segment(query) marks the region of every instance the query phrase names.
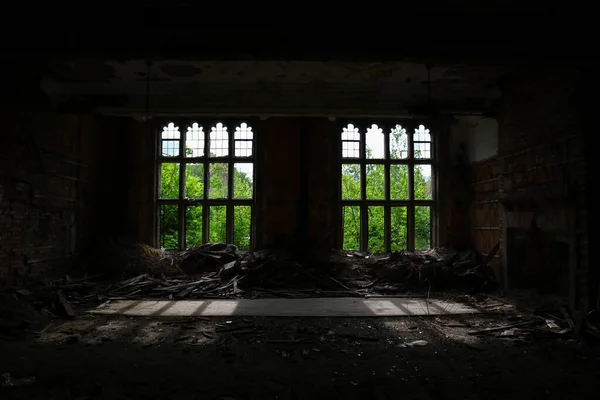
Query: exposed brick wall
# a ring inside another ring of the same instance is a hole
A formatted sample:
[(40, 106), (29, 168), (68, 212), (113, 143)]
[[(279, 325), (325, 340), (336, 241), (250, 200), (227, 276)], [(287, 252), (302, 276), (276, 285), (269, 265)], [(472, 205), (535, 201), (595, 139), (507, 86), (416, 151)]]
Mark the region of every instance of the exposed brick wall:
[[(530, 236), (527, 243), (532, 252), (544, 253), (546, 247), (533, 248), (535, 234), (544, 238), (539, 241), (548, 244), (549, 238), (558, 236), (574, 243), (575, 268), (585, 272), (587, 268), (587, 234), (585, 202), (585, 166), (583, 141), (584, 133), (581, 111), (578, 107), (582, 80), (578, 71), (538, 69), (520, 71), (503, 81), (503, 95), (498, 117), (499, 127), (499, 154), (494, 159), (473, 164), (471, 177), (473, 190), (470, 216), (472, 227), (490, 227), (491, 229), (474, 229), (471, 235), (475, 248), (484, 253), (499, 239), (502, 243), (501, 258), (508, 245), (507, 228), (526, 230)], [(530, 269), (528, 273), (539, 277), (540, 282), (551, 274), (557, 279), (569, 279), (569, 265), (565, 262), (560, 272), (543, 269), (553, 261), (542, 257), (536, 262), (527, 262), (524, 268)], [(530, 227), (534, 219), (541, 233), (534, 234)], [(579, 291), (586, 285), (574, 285), (570, 292)]]
[(14, 108), (4, 107), (0, 112), (4, 126), (0, 133), (0, 284), (19, 284), (33, 280), (48, 280), (60, 275), (70, 264), (76, 255), (89, 248), (100, 246), (107, 237), (126, 235), (149, 242), (152, 238), (152, 185), (148, 185), (148, 177), (153, 178), (151, 152), (145, 151), (154, 141), (147, 141), (141, 128), (128, 118), (64, 114), (36, 111), (23, 112)]
[(43, 279), (53, 276), (59, 268), (65, 265), (78, 246), (76, 235), (82, 228), (82, 211), (85, 207), (84, 190), (89, 177), (87, 160), (82, 160), (82, 122), (86, 117), (36, 112), (22, 112), (4, 107), (0, 115), (4, 125), (0, 136), (0, 283), (16, 284), (31, 279)]

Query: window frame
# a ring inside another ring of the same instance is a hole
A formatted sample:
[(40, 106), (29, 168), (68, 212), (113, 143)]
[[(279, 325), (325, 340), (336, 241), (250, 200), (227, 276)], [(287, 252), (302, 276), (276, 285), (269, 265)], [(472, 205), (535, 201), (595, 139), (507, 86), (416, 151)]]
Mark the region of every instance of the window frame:
[[(226, 243), (232, 243), (234, 236), (234, 206), (250, 206), (251, 213), (249, 250), (253, 249), (255, 240), (256, 190), (256, 154), (257, 132), (259, 128), (259, 118), (162, 118), (156, 121), (155, 135), (157, 139), (155, 176), (156, 180), (155, 196), (156, 201), (155, 216), (155, 242), (160, 248), (161, 244), (161, 218), (160, 214), (162, 205), (178, 205), (178, 249), (169, 249), (181, 251), (186, 249), (187, 227), (186, 211), (188, 206), (202, 206), (202, 243), (207, 243), (209, 238), (209, 215), (211, 206), (226, 206)], [(253, 178), (252, 199), (234, 199), (234, 166), (238, 163), (252, 163)], [(227, 198), (219, 199), (209, 199), (209, 165), (215, 163), (227, 163), (228, 175)], [(176, 199), (160, 198), (161, 186), (161, 167), (163, 163), (170, 163), (179, 164), (179, 193)], [(203, 164), (204, 184), (204, 191), (203, 198), (185, 198), (185, 182), (186, 168), (188, 164)], [(187, 129), (195, 123), (202, 127), (204, 135), (204, 155), (199, 157), (186, 157), (185, 152)], [(210, 157), (210, 132), (219, 122), (227, 127), (228, 137), (228, 156)], [(179, 154), (175, 156), (163, 156), (162, 151), (162, 131), (170, 122), (179, 128), (180, 135), (179, 144)], [(252, 139), (244, 139), (252, 142), (252, 156), (235, 157), (235, 131), (242, 123), (246, 123), (252, 130)]]
[[(406, 246), (408, 251), (415, 251), (415, 206), (428, 206), (430, 211), (430, 247), (435, 247), (437, 240), (437, 206), (439, 197), (437, 189), (437, 165), (438, 161), (436, 141), (435, 126), (431, 121), (424, 119), (342, 119), (337, 121), (336, 128), (338, 147), (338, 190), (340, 227), (338, 239), (342, 250), (344, 242), (344, 206), (360, 206), (360, 242), (359, 251), (364, 252), (368, 251), (368, 206), (384, 206), (384, 233), (385, 251), (390, 253), (392, 244), (391, 231), (391, 207), (407, 207), (407, 241)], [(355, 164), (360, 166), (360, 182), (361, 200), (342, 200), (342, 166), (346, 164)], [(375, 164), (384, 165), (385, 172), (384, 177), (385, 184), (383, 200), (366, 200), (367, 194), (366, 168), (367, 164)], [(391, 200), (391, 189), (390, 178), (392, 165), (408, 165), (408, 200)], [(414, 200), (414, 168), (419, 165), (431, 165), (431, 200)], [(384, 158), (379, 159), (375, 158), (371, 159), (366, 157), (366, 132), (373, 124), (382, 129), (384, 137)], [(394, 159), (390, 158), (390, 143), (389, 138), (391, 131), (397, 124), (406, 129), (408, 158)], [(360, 137), (359, 158), (343, 158), (342, 132), (350, 123), (359, 129)], [(415, 130), (422, 124), (429, 130), (430, 138), (430, 158), (418, 158), (414, 156)]]

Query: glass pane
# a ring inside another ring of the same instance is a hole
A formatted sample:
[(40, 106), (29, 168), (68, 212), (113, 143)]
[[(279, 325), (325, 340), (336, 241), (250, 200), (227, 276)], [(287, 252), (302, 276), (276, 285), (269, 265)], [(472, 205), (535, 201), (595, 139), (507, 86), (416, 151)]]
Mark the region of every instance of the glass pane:
[(188, 206), (186, 209), (186, 248), (194, 247), (198, 246), (202, 244), (202, 236), (203, 226), (202, 222), (203, 218), (202, 211), (202, 206)]
[(431, 140), (430, 130), (428, 129), (423, 125), (419, 125), (419, 127), (415, 129), (414, 136), (414, 141), (426, 142), (430, 142)]
[(178, 205), (160, 205), (160, 243), (161, 247), (170, 250), (178, 249), (178, 240), (179, 236), (178, 229)]
[(246, 250), (250, 249), (251, 225), (251, 206), (234, 206), (234, 238), (233, 242), (239, 249)]
[(224, 163), (213, 163), (209, 165), (209, 199), (222, 199), (228, 197), (228, 164)]
[(205, 134), (202, 127), (197, 124), (198, 123), (194, 123), (189, 127), (187, 128), (186, 137), (186, 157), (200, 157), (204, 156), (205, 140)]
[(391, 207), (391, 251), (400, 251), (407, 250), (407, 211), (406, 207)]
[(385, 252), (385, 248), (384, 207), (382, 206), (368, 206), (368, 251), (372, 253), (378, 253)]
[(432, 184), (431, 169), (431, 165), (416, 165), (414, 171), (414, 198), (417, 200), (429, 200), (433, 199), (432, 194)]
[(228, 155), (228, 134), (227, 127), (221, 123), (217, 123), (214, 127), (211, 128), (210, 137), (210, 157), (223, 157)]
[(179, 181), (180, 163), (161, 163), (160, 188), (160, 198), (167, 199), (174, 199), (179, 198)]
[(356, 141), (343, 141), (342, 144), (342, 157), (345, 158), (359, 158), (360, 156), (360, 142)]
[(405, 128), (400, 125), (396, 125), (391, 131), (389, 136), (390, 152), (390, 159), (404, 159), (408, 158), (408, 138), (407, 133)]
[(385, 156), (385, 151), (384, 146), (385, 140), (383, 130), (374, 124), (374, 125), (367, 129), (366, 136), (366, 158), (371, 159), (383, 159)]
[(360, 158), (360, 134), (358, 128), (353, 125), (354, 124), (350, 124), (346, 127), (344, 127), (341, 135), (342, 141), (342, 158)]
[(343, 164), (342, 167), (342, 200), (360, 200), (360, 165), (356, 164)]
[(162, 145), (161, 154), (166, 157), (174, 157), (179, 156), (179, 140), (163, 140), (161, 141)]
[(234, 163), (234, 168), (233, 191), (234, 189), (233, 197), (236, 199), (249, 199), (253, 198), (253, 163)]
[(342, 140), (353, 140), (357, 141), (360, 140), (360, 134), (358, 128), (356, 127), (352, 124), (348, 124), (346, 128), (345, 126), (342, 131)]
[(194, 163), (192, 164), (186, 164), (186, 179), (185, 183), (186, 193), (186, 197), (195, 199), (204, 198), (204, 164), (199, 164)]
[(366, 196), (367, 200), (385, 200), (385, 165), (368, 164), (366, 167)]
[(253, 132), (251, 127), (246, 123), (241, 123), (236, 129), (234, 133), (234, 139), (253, 139)]
[(420, 159), (430, 159), (431, 157), (431, 143), (415, 142), (414, 144), (415, 158)]
[(430, 248), (431, 233), (430, 212), (430, 206), (415, 206), (415, 250), (429, 250)]
[(343, 250), (360, 250), (360, 206), (343, 206), (343, 242), (342, 246)]
[(408, 200), (409, 196), (408, 187), (408, 171), (409, 173), (408, 165), (402, 165), (400, 164), (396, 165), (390, 165), (390, 200)]
[(252, 148), (253, 142), (250, 140), (235, 140), (235, 156), (238, 157), (251, 157), (252, 155)]
[(180, 139), (180, 134), (179, 129), (174, 123), (170, 123), (164, 127), (161, 135), (161, 139)]
[(432, 157), (431, 148), (431, 137), (429, 129), (425, 129), (424, 125), (420, 125), (415, 130), (413, 137), (414, 147), (414, 157), (418, 159), (428, 159)]
[(211, 206), (209, 209), (209, 242), (214, 243), (226, 243), (226, 206)]

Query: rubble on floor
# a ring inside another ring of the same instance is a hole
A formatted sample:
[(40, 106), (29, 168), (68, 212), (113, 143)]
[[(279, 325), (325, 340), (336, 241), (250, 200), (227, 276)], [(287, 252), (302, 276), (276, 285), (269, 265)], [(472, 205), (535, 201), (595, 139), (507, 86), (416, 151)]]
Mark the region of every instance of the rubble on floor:
[[(454, 290), (464, 293), (488, 293), (497, 290), (498, 284), (493, 271), (487, 264), (498, 249), (498, 245), (483, 259), (473, 252), (442, 248), (433, 249), (427, 252), (395, 252), (390, 254), (376, 255), (360, 252), (332, 251), (328, 254), (310, 256), (280, 249), (269, 249), (257, 251), (241, 251), (231, 244), (209, 243), (180, 252), (169, 252), (155, 249), (137, 242), (115, 241), (103, 247), (104, 255), (98, 254), (83, 261), (73, 274), (45, 286), (14, 289), (22, 293), (12, 292), (13, 296), (26, 297), (34, 292), (39, 303), (46, 305), (45, 311), (48, 315), (70, 317), (77, 315), (77, 309), (96, 305), (110, 300), (127, 299), (207, 299), (283, 297), (292, 298), (351, 296), (363, 298), (405, 296), (429, 296), (433, 293)], [(584, 323), (583, 329), (600, 338), (597, 317), (593, 316)], [(571, 321), (562, 313), (562, 321)]]
[(120, 260), (123, 279), (115, 280), (112, 273), (116, 268), (113, 264), (101, 278), (97, 276), (75, 280), (66, 279), (56, 287), (64, 293), (68, 293), (73, 302), (83, 302), (91, 300), (104, 301), (110, 299), (164, 298), (173, 299), (285, 297), (290, 298), (348, 296), (365, 297), (389, 295), (416, 295), (451, 289), (479, 292), (496, 290), (497, 284), (493, 271), (473, 252), (460, 252), (450, 249), (436, 249), (420, 253), (400, 252), (384, 255), (374, 255), (358, 252), (333, 251), (328, 254), (309, 257), (279, 250), (240, 251), (234, 245), (221, 243), (209, 243), (180, 252), (170, 252), (160, 251), (137, 243), (117, 245), (110, 248), (116, 255), (108, 255), (102, 260)]

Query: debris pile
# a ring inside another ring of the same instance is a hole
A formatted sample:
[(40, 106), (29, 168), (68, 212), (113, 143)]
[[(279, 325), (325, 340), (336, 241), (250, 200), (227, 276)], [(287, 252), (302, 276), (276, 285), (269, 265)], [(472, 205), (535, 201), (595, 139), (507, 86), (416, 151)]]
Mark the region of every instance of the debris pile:
[[(400, 252), (384, 255), (374, 255), (358, 252), (333, 251), (325, 255), (308, 257), (277, 250), (239, 251), (235, 245), (220, 243), (209, 243), (180, 252), (163, 252), (140, 244), (112, 243), (109, 254), (116, 264), (108, 266), (105, 274), (73, 280), (69, 279), (56, 285), (61, 303), (65, 304), (63, 293), (69, 297), (69, 302), (80, 304), (117, 299), (166, 298), (171, 299), (284, 297), (289, 298), (350, 296), (363, 297), (422, 294), (451, 289), (469, 290), (475, 292), (495, 290), (498, 286), (493, 272), (488, 265), (490, 258), (482, 259), (472, 252), (463, 252), (442, 248), (420, 253)], [(121, 276), (115, 280), (115, 266), (120, 266)], [(72, 314), (65, 305), (66, 314)]]

